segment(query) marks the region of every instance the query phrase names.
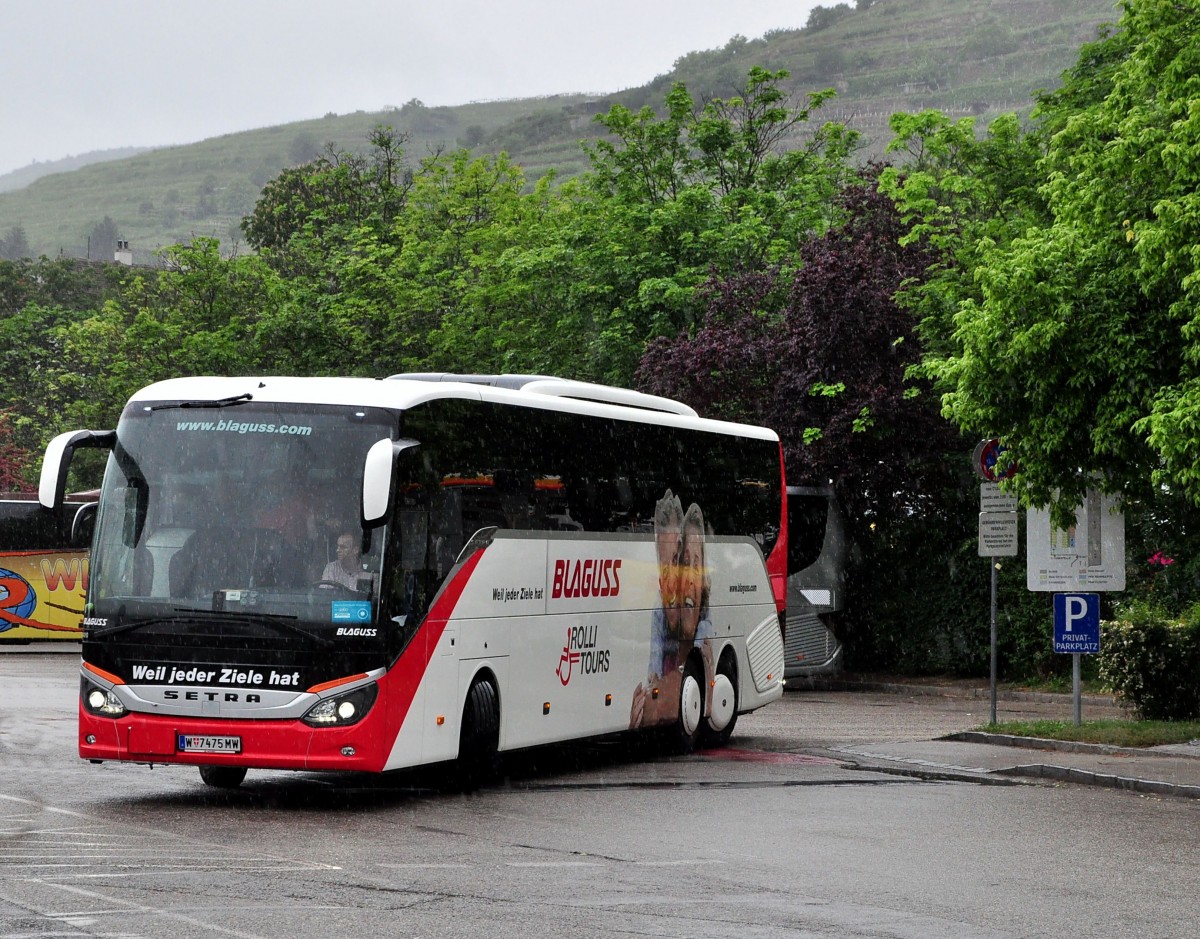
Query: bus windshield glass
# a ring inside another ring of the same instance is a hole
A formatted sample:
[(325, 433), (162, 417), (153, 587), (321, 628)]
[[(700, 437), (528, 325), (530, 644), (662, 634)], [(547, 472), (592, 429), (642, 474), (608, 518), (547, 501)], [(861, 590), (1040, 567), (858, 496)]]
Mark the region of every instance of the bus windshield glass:
[(394, 436), (398, 416), (385, 410), (351, 406), (238, 403), (223, 402), (131, 404), (121, 418), (105, 478), (90, 570), (87, 623), (92, 639), (146, 627), (160, 633), (213, 632), (214, 624), (231, 637), (245, 630), (264, 639), (275, 635), (291, 646), (309, 636), (318, 647), (337, 629), (355, 628), (353, 635), (374, 636), (380, 590), (386, 527), (364, 533), (360, 519), (363, 466), (368, 449), (379, 439)]

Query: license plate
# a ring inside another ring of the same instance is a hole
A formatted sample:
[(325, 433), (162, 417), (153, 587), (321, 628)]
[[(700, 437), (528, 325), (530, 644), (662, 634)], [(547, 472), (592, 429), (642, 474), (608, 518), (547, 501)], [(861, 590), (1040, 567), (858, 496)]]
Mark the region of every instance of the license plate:
[(236, 736), (186, 735), (181, 733), (178, 737), (178, 749), (183, 752), (234, 753), (241, 753), (241, 738)]

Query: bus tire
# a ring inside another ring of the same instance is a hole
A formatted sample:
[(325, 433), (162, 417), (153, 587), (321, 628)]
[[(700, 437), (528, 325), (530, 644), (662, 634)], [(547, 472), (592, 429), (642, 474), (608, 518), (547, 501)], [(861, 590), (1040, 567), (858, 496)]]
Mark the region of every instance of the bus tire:
[(456, 764), (456, 771), (460, 788), (465, 792), (473, 791), (495, 779), (499, 769), (499, 713), (498, 694), (492, 680), (484, 678), (474, 682), (467, 694), (460, 731), (459, 755)]
[(698, 744), (704, 724), (705, 697), (703, 671), (695, 655), (687, 660), (680, 685), (680, 696), (678, 712), (671, 734), (670, 749), (679, 754), (686, 754), (692, 752)]
[(736, 725), (738, 714), (737, 674), (736, 661), (732, 655), (723, 656), (717, 670), (712, 690), (712, 698), (708, 717), (704, 720), (703, 737), (703, 746), (710, 748), (724, 747), (728, 742)]
[(207, 785), (215, 788), (232, 789), (239, 787), (247, 775), (247, 767), (219, 765), (200, 765), (199, 770), (202, 781)]

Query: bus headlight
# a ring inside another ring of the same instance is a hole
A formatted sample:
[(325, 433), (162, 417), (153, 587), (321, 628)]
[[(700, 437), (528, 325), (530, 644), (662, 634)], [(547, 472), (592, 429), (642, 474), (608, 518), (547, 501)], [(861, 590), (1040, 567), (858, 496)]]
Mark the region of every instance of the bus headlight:
[(81, 679), (81, 697), (85, 710), (98, 716), (117, 718), (127, 713), (127, 709), (112, 691), (105, 689), (93, 684), (85, 679)]
[(301, 719), (312, 727), (348, 726), (358, 722), (368, 713), (377, 696), (377, 686), (374, 682), (324, 699), (315, 704)]

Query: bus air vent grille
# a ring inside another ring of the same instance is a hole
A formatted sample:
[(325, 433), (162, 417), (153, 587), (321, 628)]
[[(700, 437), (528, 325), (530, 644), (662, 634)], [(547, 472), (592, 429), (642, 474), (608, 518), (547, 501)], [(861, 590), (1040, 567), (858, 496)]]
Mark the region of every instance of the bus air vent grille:
[(756, 689), (761, 693), (777, 685), (783, 676), (784, 662), (784, 648), (777, 618), (773, 615), (753, 629), (747, 638), (747, 654), (751, 673)]

